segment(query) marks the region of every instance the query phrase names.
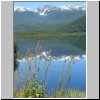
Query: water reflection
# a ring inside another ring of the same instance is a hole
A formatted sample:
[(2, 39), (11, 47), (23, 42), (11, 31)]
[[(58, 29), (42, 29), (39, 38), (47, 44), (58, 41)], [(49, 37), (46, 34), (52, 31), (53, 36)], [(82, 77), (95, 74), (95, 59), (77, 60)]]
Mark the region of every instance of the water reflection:
[[(54, 56), (69, 55), (82, 55), (86, 53), (85, 50), (86, 52), (86, 37), (85, 35), (83, 36), (68, 36), (63, 38), (49, 39), (40, 39), (40, 45), (42, 45), (42, 49), (45, 51), (49, 51), (51, 48), (52, 52), (51, 55)], [(18, 51), (19, 56), (23, 56), (23, 55), (25, 56), (27, 49), (27, 48), (31, 48), (34, 52), (36, 50), (34, 49), (36, 44), (37, 44), (38, 40), (39, 39), (32, 39), (32, 38), (30, 39), (18, 38), (16, 39), (15, 40), (19, 48)]]
[[(23, 57), (18, 57), (17, 61), (19, 64), (18, 68), (14, 73), (14, 88), (19, 89), (23, 88), (23, 87), (26, 83), (29, 84), (30, 87), (32, 87), (31, 83), (37, 86), (39, 83), (39, 86), (43, 85), (42, 89), (48, 94), (52, 93), (58, 90), (63, 89), (63, 92), (67, 90), (70, 87), (74, 89), (80, 88), (78, 89), (85, 91), (86, 91), (86, 73), (85, 75), (86, 69), (86, 58), (85, 53), (83, 49), (77, 48), (66, 42), (67, 43), (63, 43), (66, 41), (58, 42), (58, 38), (55, 42), (55, 40), (47, 40), (50, 42), (41, 41), (41, 44), (43, 44), (43, 46), (40, 45), (40, 40), (35, 47), (32, 47), (32, 41), (28, 40), (28, 43), (26, 40), (23, 42), (19, 42), (19, 55), (21, 56), (20, 53), (22, 53), (25, 48), (28, 48), (25, 52), (24, 50), (24, 57), (22, 56)], [(66, 48), (70, 48), (71, 47), (72, 52), (67, 52), (66, 54)], [(33, 48), (29, 48), (30, 46)], [(43, 48), (46, 47), (46, 49)], [(80, 75), (80, 76), (78, 75), (79, 73)], [(26, 46), (25, 44), (26, 41)], [(53, 45), (52, 43), (53, 41)], [(51, 95), (52, 97), (52, 94)]]
[[(49, 55), (49, 52), (41, 52), (40, 55), (38, 55), (30, 57), (26, 57), (21, 59), (18, 59), (16, 60), (20, 63), (19, 64), (18, 70), (22, 69), (22, 74), (23, 74), (20, 81), (18, 81), (20, 82), (16, 85), (18, 89), (19, 88), (23, 87), (25, 80), (24, 82), (25, 78), (25, 68), (28, 68), (28, 72), (29, 70), (31, 77), (32, 75), (32, 73), (36, 73), (37, 70), (37, 76), (39, 80), (41, 80), (47, 84), (47, 88), (46, 92), (49, 93), (52, 89), (53, 87), (54, 91), (63, 88), (63, 90), (67, 90), (65, 89), (69, 88), (70, 81), (74, 81), (70, 79), (73, 78), (72, 72), (73, 72), (73, 68), (78, 61), (79, 63), (82, 59), (85, 63), (86, 56), (84, 55), (78, 56), (80, 55), (74, 56), (72, 55), (68, 56), (64, 56), (66, 55), (58, 57)], [(74, 70), (77, 70), (78, 67), (80, 67), (80, 63), (79, 65)], [(80, 77), (86, 77), (82, 75), (81, 75)], [(37, 64), (37, 66), (34, 65)], [(76, 88), (75, 85), (74, 88)], [(80, 86), (77, 87), (80, 88)], [(81, 69), (83, 69), (82, 67)], [(85, 88), (84, 86), (83, 88)], [(85, 68), (85, 65), (84, 66)]]

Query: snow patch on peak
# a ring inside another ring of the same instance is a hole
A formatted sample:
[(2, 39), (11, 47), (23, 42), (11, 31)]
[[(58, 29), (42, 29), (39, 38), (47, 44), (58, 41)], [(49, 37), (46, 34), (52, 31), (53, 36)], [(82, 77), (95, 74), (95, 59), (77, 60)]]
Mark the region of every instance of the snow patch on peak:
[(87, 10), (85, 9), (86, 7), (85, 6), (73, 5), (66, 5), (64, 6), (57, 6), (62, 10), (71, 10), (69, 11), (74, 10)]
[(22, 12), (26, 11), (30, 11), (38, 14), (41, 16), (46, 16), (47, 14), (47, 12), (57, 10), (65, 11), (70, 10), (68, 11), (77, 10), (84, 10), (82, 11), (86, 10), (86, 6), (72, 5), (56, 6), (45, 5), (33, 10), (29, 8), (27, 8), (20, 6), (15, 6), (14, 4), (14, 11)]
[(21, 6), (14, 6), (14, 11), (24, 12), (25, 11), (34, 11), (32, 9), (23, 7)]

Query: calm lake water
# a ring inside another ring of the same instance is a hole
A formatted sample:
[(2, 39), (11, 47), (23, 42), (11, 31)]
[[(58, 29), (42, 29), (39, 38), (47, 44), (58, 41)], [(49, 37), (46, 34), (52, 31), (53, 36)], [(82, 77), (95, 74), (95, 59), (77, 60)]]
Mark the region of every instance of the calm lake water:
[(39, 40), (40, 40), (40, 43), (44, 50), (45, 51), (49, 51), (51, 48), (52, 52), (51, 55), (54, 56), (69, 55), (82, 55), (86, 53), (86, 36), (84, 35), (80, 36), (68, 36), (63, 38), (59, 38), (45, 39), (38, 39), (28, 38), (30, 39), (19, 38), (15, 39), (16, 42), (18, 46), (18, 53), (21, 57), (21, 55), (25, 55), (25, 52), (26, 54), (28, 48), (32, 49), (34, 52), (34, 49)]
[[(78, 56), (79, 59), (75, 61), (75, 62), (72, 66), (72, 70), (69, 83), (68, 82), (68, 87), (71, 88), (75, 89), (79, 89), (85, 92), (86, 90), (86, 58), (82, 58), (82, 56), (86, 54), (86, 37), (84, 36), (71, 36), (69, 37), (53, 39), (31, 39), (33, 38), (29, 39), (19, 38), (15, 39), (16, 42), (18, 46), (18, 54), (22, 56), (26, 54), (27, 48), (31, 48), (34, 52), (34, 48), (39, 40), (40, 40), (40, 44), (42, 45), (44, 51), (49, 51), (50, 49), (52, 50), (51, 54), (52, 58), (55, 57), (61, 59), (61, 57), (65, 55), (66, 57), (71, 55)], [(64, 69), (62, 80), (64, 80), (66, 75), (66, 70), (68, 66), (69, 62), (70, 61), (66, 61), (66, 63), (62, 60), (53, 60), (52, 59), (51, 64), (49, 68), (49, 71), (52, 70), (52, 74), (51, 72), (50, 76), (47, 76), (47, 81), (46, 79), (47, 84), (46, 89), (47, 89), (46, 91), (49, 95), (49, 93), (53, 93), (57, 88), (57, 84), (59, 83), (59, 75), (62, 69), (63, 64), (64, 66), (65, 71)], [(19, 65), (17, 70), (23, 69), (22, 70), (22, 72), (23, 76), (24, 76), (25, 70), (25, 66), (27, 66), (27, 59), (26, 61), (23, 57), (22, 59), (19, 59)], [(41, 69), (40, 67), (39, 78), (41, 79), (43, 72), (45, 61), (46, 60), (42, 59), (40, 61)], [(17, 88), (21, 88), (23, 86), (24, 82), (24, 77), (22, 77), (21, 77), (20, 81), (17, 85)], [(32, 61), (31, 66), (30, 72), (31, 74), (33, 69), (34, 63), (34, 61)]]

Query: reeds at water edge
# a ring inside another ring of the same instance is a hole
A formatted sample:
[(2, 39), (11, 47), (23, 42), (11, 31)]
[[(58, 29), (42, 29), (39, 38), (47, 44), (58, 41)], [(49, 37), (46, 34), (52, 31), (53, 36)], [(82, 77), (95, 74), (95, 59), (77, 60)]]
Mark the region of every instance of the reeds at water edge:
[[(55, 69), (58, 68), (53, 66), (56, 66), (51, 64), (52, 62), (52, 58), (51, 60), (50, 55), (52, 52), (51, 48), (48, 52), (49, 53), (43, 54), (44, 55), (38, 57), (38, 55), (40, 55), (44, 51), (42, 46), (40, 44), (40, 40), (35, 47), (35, 48), (34, 52), (32, 49), (28, 48), (27, 53), (26, 51), (25, 60), (28, 61), (24, 63), (26, 63), (25, 66), (22, 66), (25, 68), (24, 81), (24, 86), (20, 89), (18, 90), (16, 87), (16, 85), (14, 85), (14, 97), (31, 98), (38, 98), (53, 97), (68, 96), (69, 92), (71, 92), (73, 91), (69, 90), (68, 85), (70, 81), (72, 73), (73, 66), (76, 61), (77, 61), (74, 56), (70, 56), (70, 60), (66, 58), (63, 62), (62, 68), (59, 74), (59, 78), (57, 83), (57, 88), (56, 92), (55, 92), (51, 95), (47, 95), (46, 92), (46, 88), (48, 79), (49, 79), (51, 74), (52, 74), (53, 71), (57, 71), (53, 69)], [(17, 84), (20, 80), (20, 79), (22, 76), (22, 71), (15, 71), (16, 75), (14, 76), (16, 76), (14, 80), (15, 84)], [(42, 67), (43, 69), (43, 73), (41, 77), (40, 79), (39, 77), (39, 73), (41, 70)], [(40, 62), (42, 57), (44, 58), (44, 66), (42, 66)], [(63, 80), (63, 78), (64, 72), (65, 70), (65, 76)], [(34, 65), (32, 65), (32, 60), (34, 63)], [(65, 63), (68, 62), (68, 65)], [(75, 91), (73, 92), (74, 94), (75, 92)], [(81, 93), (80, 90), (79, 92)], [(17, 78), (17, 82), (16, 80)]]

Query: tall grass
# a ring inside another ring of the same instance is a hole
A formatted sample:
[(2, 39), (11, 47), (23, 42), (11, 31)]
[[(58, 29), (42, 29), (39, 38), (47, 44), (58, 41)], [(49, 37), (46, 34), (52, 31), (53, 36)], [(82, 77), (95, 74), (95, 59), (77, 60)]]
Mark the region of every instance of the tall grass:
[(69, 89), (71, 88), (68, 89), (64, 91), (62, 90), (64, 89), (61, 89), (55, 92), (53, 96), (50, 97), (57, 98), (85, 98), (86, 97), (85, 92), (78, 89)]
[[(72, 67), (75, 62), (74, 56), (72, 56), (70, 61), (67, 67), (67, 69), (65, 69), (66, 67), (66, 59), (63, 64), (62, 69), (59, 75), (59, 78), (57, 86), (57, 90), (51, 95), (47, 95), (46, 92), (46, 85), (47, 85), (46, 83), (49, 77), (52, 73), (53, 69), (53, 66), (51, 66), (51, 59), (48, 59), (49, 56), (51, 52), (51, 50), (49, 51), (47, 55), (43, 55), (42, 57), (44, 57), (45, 61), (44, 67), (43, 65), (42, 67), (40, 63), (41, 57), (41, 56), (39, 57), (40, 54), (44, 51), (42, 46), (40, 44), (40, 40), (36, 45), (34, 53), (31, 49), (28, 48), (27, 52), (26, 53), (25, 58), (27, 61), (27, 62), (26, 66), (22, 66), (25, 68), (24, 83), (23, 87), (19, 89), (16, 88), (16, 87), (22, 76), (22, 70), (17, 71), (17, 69), (14, 73), (14, 97), (17, 98), (46, 98), (44, 97), (51, 98), (49, 97), (58, 98), (75, 98), (75, 97), (79, 98), (83, 98), (85, 97), (85, 93), (84, 92), (77, 89), (76, 90), (74, 89), (70, 89), (68, 88), (68, 84), (69, 84), (72, 72)], [(41, 67), (45, 68), (43, 70), (43, 75), (42, 75), (40, 80), (39, 76), (39, 73), (41, 69)], [(65, 79), (63, 80), (64, 69), (66, 72)], [(34, 61), (34, 63), (33, 68), (31, 62)], [(32, 73), (29, 72), (32, 70)]]

